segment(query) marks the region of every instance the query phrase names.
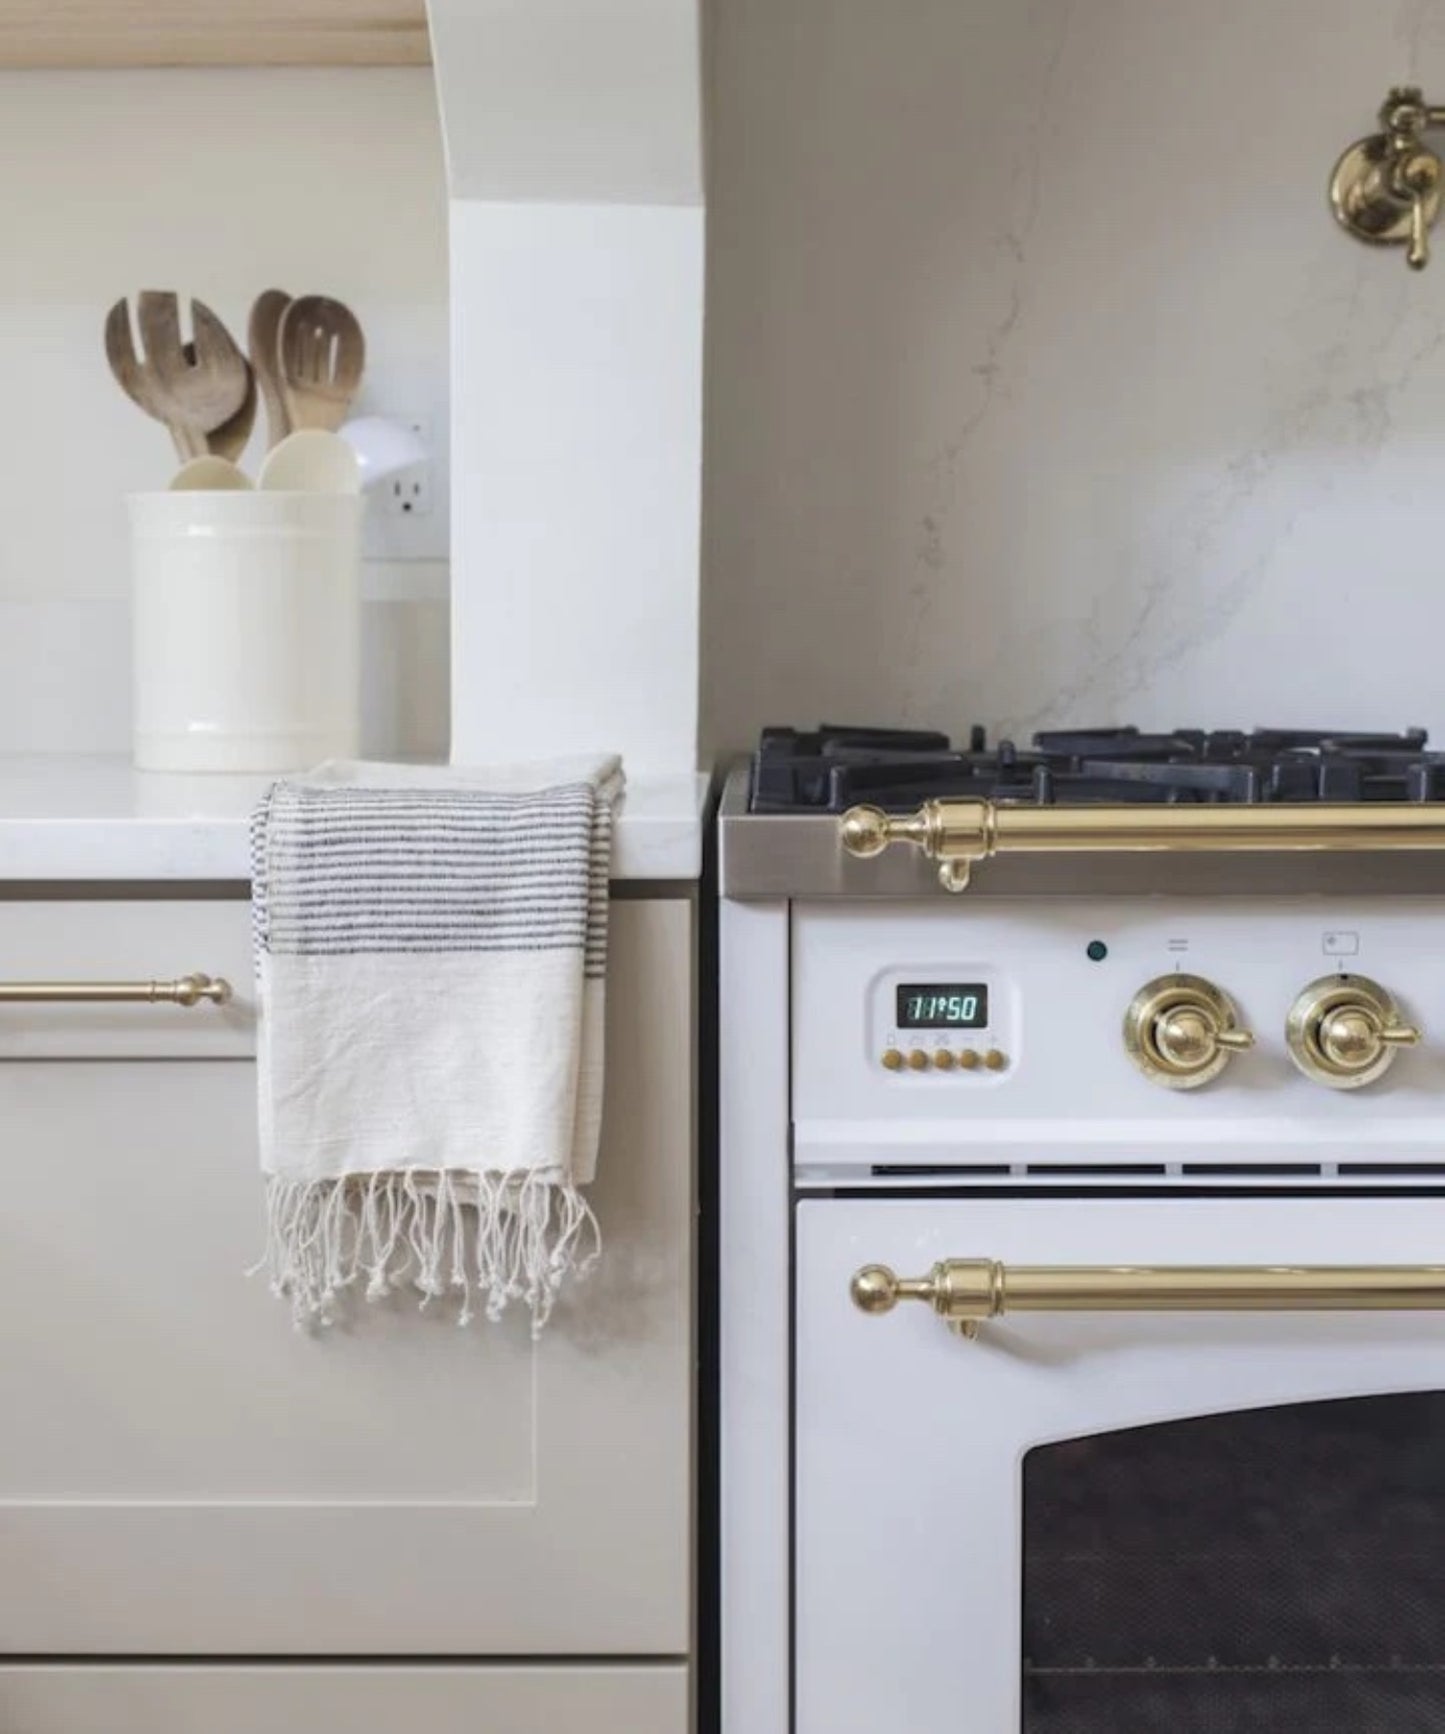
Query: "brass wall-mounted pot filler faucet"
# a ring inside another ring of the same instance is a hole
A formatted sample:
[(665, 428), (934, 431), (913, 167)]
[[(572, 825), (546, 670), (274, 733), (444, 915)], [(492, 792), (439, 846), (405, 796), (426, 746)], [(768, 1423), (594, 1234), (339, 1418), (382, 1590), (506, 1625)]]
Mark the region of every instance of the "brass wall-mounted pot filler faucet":
[(1334, 168), (1330, 188), (1331, 204), (1340, 223), (1357, 238), (1372, 243), (1406, 245), (1406, 261), (1412, 269), (1423, 269), (1430, 260), (1429, 231), (1440, 213), (1444, 172), (1440, 158), (1423, 141), (1428, 129), (1445, 127), (1445, 107), (1428, 105), (1418, 87), (1397, 87), (1391, 91), (1378, 115), (1384, 131), (1359, 140), (1346, 150)]

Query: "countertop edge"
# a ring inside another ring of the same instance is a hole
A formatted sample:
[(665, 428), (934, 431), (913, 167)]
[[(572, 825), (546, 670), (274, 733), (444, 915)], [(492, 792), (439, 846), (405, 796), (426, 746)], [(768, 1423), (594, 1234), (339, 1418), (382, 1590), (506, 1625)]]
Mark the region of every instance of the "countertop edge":
[[(0, 883), (63, 884), (243, 882), (249, 879), (249, 814), (257, 794), (270, 780), (139, 777), (123, 759), (59, 755), (0, 758)], [(704, 828), (711, 806), (712, 777), (710, 772), (632, 778), (616, 819), (611, 877), (615, 881), (694, 881), (701, 878)]]

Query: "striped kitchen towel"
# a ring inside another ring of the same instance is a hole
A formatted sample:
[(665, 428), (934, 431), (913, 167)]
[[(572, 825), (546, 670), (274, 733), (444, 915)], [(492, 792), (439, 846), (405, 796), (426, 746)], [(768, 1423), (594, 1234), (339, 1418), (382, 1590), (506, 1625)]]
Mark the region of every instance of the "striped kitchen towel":
[(259, 1013), (260, 1146), (268, 1193), (267, 1269), (274, 1294), (289, 1299), (299, 1322), (329, 1322), (348, 1290), (374, 1299), (411, 1284), (428, 1300), (454, 1291), (465, 1323), (478, 1303), (492, 1320), (513, 1300), (523, 1301), (540, 1331), (566, 1278), (583, 1273), (601, 1249), (597, 1223), (580, 1189), (595, 1175), (602, 1095), (604, 996), (612, 810), (623, 783), (617, 757), (478, 771), (336, 763), (274, 785), (252, 820), (253, 905)]

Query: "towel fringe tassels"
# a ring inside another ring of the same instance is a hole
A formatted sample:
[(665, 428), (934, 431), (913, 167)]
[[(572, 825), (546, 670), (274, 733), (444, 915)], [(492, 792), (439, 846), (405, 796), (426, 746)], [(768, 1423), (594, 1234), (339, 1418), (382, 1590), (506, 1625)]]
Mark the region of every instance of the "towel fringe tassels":
[(535, 1335), (545, 1326), (564, 1283), (584, 1278), (601, 1252), (600, 1229), (592, 1209), (577, 1186), (532, 1172), (405, 1171), (303, 1181), (271, 1176), (267, 1186), (267, 1251), (255, 1270), (265, 1270), (272, 1293), (290, 1301), (298, 1325), (332, 1323), (345, 1291), (360, 1287), (367, 1301), (378, 1301), (408, 1283), (421, 1293), (421, 1307), (452, 1292), (459, 1297), (458, 1324), (471, 1323), (478, 1300), (487, 1320), (496, 1321), (514, 1300), (527, 1305)]

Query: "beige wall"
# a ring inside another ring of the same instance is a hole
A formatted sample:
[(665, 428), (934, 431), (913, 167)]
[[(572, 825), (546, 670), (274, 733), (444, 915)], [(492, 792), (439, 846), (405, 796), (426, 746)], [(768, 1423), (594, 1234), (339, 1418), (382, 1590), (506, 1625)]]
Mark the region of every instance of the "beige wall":
[[(17, 73), (0, 76), (0, 379), (5, 386), (0, 441), (0, 751), (129, 749), (125, 492), (164, 484), (173, 463), (167, 436), (126, 401), (107, 373), (100, 336), (104, 311), (117, 296), (145, 287), (173, 287), (205, 299), (240, 335), (252, 295), (270, 284), (340, 293), (359, 310), (370, 338), (369, 401), (378, 408), (424, 413), (444, 435), (447, 399), (447, 282), (445, 189), (434, 90), (429, 71), (181, 72), (79, 74)], [(446, 730), (446, 563), (434, 562), (369, 564), (367, 575), (368, 746), (373, 752), (442, 745)]]
[(704, 658), (705, 739), (741, 744), (763, 721), (878, 718), (958, 728), (974, 719), (1023, 729), (1064, 719), (1445, 726), (1439, 642), (1445, 607), (1445, 257), (1422, 276), (1337, 232), (1323, 196), (1334, 157), (1370, 124), (1389, 84), (1414, 75), (1445, 101), (1445, 0), (1222, 0), (721, 0), (711, 16), (710, 268)]

